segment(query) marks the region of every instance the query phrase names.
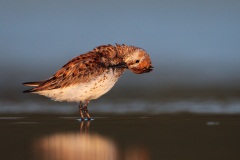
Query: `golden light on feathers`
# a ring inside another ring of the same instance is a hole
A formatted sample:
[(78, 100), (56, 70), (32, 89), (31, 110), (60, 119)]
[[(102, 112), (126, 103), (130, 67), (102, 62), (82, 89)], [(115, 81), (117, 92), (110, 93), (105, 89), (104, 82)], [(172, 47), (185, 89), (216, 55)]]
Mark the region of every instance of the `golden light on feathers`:
[(83, 112), (90, 120), (90, 117), (88, 113), (87, 106), (90, 100), (98, 98), (110, 90), (114, 85), (125, 70), (128, 69), (137, 74), (149, 72), (153, 69), (150, 58), (146, 51), (138, 47), (133, 46), (121, 45), (118, 44), (114, 45), (105, 45), (99, 46), (88, 52), (84, 54), (78, 56), (74, 58), (67, 63), (52, 76), (48, 79), (43, 81), (33, 82), (27, 82), (22, 84), (29, 86), (34, 86), (36, 87), (23, 92), (28, 94), (28, 92), (40, 94), (50, 98), (54, 100), (59, 101), (80, 102), (79, 108), (81, 118), (84, 119)]

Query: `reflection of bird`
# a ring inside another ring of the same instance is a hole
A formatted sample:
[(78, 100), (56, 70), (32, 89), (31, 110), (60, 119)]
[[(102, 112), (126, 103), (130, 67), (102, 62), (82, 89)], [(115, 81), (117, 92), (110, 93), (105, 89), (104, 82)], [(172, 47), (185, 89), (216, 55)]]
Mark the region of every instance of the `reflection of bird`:
[(26, 93), (31, 92), (49, 97), (54, 100), (59, 101), (80, 102), (79, 107), (80, 115), (82, 121), (84, 118), (84, 112), (89, 121), (91, 119), (87, 108), (89, 101), (93, 99), (96, 99), (110, 90), (124, 71), (128, 69), (137, 74), (149, 72), (153, 69), (149, 55), (143, 49), (133, 46), (121, 45), (115, 44), (117, 45), (103, 45), (95, 48), (91, 51), (85, 54), (80, 55), (72, 59), (59, 70), (51, 77), (45, 81), (33, 82), (27, 82), (22, 84), (29, 86), (35, 86), (35, 88), (23, 91)]
[(44, 137), (39, 138), (34, 140), (32, 146), (34, 154), (33, 154), (37, 159), (48, 160), (55, 160), (53, 159), (60, 160), (117, 160), (121, 159), (126, 160), (150, 160), (150, 154), (148, 149), (144, 146), (139, 145), (128, 146), (127, 148), (119, 147), (117, 143), (110, 138), (97, 134), (82, 134), (67, 132), (69, 133), (58, 133)]
[(32, 147), (34, 152), (34, 156), (36, 156), (36, 159), (45, 160), (101, 160), (117, 160), (117, 150), (118, 152), (117, 147), (115, 143), (111, 140), (98, 134), (83, 134), (68, 132), (70, 133), (58, 133), (44, 137), (41, 137), (32, 141), (34, 142)]

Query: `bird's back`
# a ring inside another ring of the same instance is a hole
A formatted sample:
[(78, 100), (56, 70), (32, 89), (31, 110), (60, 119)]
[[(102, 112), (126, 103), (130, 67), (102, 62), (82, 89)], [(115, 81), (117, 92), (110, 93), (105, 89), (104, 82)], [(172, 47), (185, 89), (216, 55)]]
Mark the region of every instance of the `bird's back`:
[[(71, 60), (66, 64), (51, 77), (45, 81), (35, 82), (30, 82), (24, 83), (24, 85), (31, 86), (36, 86), (34, 88), (24, 91), (24, 93), (30, 92), (35, 93), (46, 96), (52, 99), (59, 101), (72, 101), (76, 102), (88, 100), (95, 99), (99, 97), (111, 89), (125, 69), (121, 68), (116, 68), (106, 67), (110, 64), (105, 64), (103, 60), (107, 58), (100, 54), (95, 50), (94, 50), (76, 57)], [(112, 61), (117, 61), (113, 57)]]

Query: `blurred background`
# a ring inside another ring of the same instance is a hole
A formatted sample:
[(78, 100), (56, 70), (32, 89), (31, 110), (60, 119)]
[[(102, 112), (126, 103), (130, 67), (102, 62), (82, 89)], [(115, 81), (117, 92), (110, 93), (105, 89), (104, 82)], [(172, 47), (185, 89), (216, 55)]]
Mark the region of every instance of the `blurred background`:
[(47, 79), (72, 58), (88, 51), (99, 45), (116, 43), (139, 46), (149, 53), (153, 61), (154, 71), (148, 74), (138, 75), (133, 74), (128, 71), (123, 75), (113, 89), (101, 98), (91, 102), (89, 108), (91, 112), (118, 113), (134, 113), (138, 112), (157, 113), (176, 113), (180, 112), (203, 113), (240, 113), (240, 9), (240, 1), (236, 0), (160, 0), (156, 1), (130, 0), (117, 1), (111, 0), (96, 1), (92, 0), (54, 0), (50, 1), (30, 0), (0, 0), (0, 71), (1, 75), (0, 84), (0, 113), (46, 112), (55, 113), (72, 113), (77, 111), (77, 104), (54, 102), (44, 97), (22, 93), (27, 87), (21, 86), (22, 82)]

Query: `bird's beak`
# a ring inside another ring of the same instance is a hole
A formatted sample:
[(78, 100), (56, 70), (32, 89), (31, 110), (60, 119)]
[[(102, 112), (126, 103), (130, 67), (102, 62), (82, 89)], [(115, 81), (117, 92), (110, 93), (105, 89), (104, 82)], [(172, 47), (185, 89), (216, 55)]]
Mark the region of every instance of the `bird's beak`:
[(108, 66), (110, 67), (113, 68), (128, 68), (127, 64), (123, 62), (115, 65)]
[(154, 67), (152, 66), (148, 67), (150, 68), (145, 68), (143, 72), (143, 73), (147, 73), (152, 71)]
[(155, 67), (151, 66), (147, 69), (149, 72), (153, 70), (153, 68)]

